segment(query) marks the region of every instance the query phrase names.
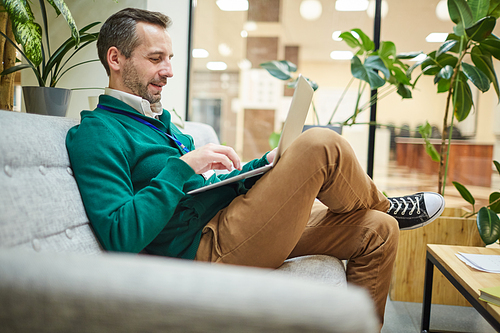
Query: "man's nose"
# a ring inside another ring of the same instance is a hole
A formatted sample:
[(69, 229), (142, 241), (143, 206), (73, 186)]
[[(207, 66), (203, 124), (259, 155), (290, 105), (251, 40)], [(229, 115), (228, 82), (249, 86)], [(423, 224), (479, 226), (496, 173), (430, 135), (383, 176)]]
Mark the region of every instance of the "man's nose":
[(169, 61), (165, 61), (162, 66), (161, 71), (160, 69), (159, 75), (165, 77), (173, 77), (173, 72), (172, 63)]

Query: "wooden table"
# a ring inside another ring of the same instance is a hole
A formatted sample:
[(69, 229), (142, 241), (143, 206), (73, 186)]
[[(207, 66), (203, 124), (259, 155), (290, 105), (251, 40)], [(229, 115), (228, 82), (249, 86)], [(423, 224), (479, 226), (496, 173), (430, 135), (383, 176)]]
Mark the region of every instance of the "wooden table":
[(500, 307), (483, 301), (479, 300), (480, 288), (498, 286), (500, 285), (500, 274), (489, 273), (476, 270), (468, 266), (455, 256), (457, 252), (476, 254), (487, 254), (500, 255), (500, 248), (494, 248), (455, 246), (427, 244), (427, 257), (422, 315), (421, 332), (426, 333), (429, 331), (432, 289), (433, 271), (434, 266), (438, 268), (441, 272), (470, 303), (488, 322), (498, 332), (500, 332)]

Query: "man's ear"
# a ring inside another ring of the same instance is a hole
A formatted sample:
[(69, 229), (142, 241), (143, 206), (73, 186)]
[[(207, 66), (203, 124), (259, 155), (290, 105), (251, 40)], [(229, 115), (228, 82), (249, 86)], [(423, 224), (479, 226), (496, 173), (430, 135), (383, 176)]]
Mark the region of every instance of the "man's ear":
[(122, 53), (114, 46), (113, 46), (108, 49), (107, 54), (107, 60), (109, 67), (111, 71), (118, 71), (122, 68), (123, 64), (124, 57)]

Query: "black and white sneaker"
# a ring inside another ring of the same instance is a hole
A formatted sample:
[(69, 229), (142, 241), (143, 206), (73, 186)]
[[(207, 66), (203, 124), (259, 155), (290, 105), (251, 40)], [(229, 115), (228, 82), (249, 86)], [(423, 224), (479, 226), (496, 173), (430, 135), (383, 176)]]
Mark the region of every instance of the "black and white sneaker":
[(409, 230), (425, 226), (433, 221), (442, 214), (445, 204), (445, 200), (440, 194), (432, 192), (420, 192), (415, 194), (401, 197), (388, 198), (391, 204), (391, 205), (387, 213), (392, 216), (398, 221), (400, 230)]

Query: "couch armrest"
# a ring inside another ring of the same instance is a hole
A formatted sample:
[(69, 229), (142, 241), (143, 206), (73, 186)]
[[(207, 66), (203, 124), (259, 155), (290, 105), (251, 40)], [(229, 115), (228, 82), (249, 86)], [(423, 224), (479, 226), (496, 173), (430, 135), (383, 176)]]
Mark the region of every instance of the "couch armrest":
[(95, 256), (85, 256), (70, 254), (35, 254), (9, 250), (0, 250), (0, 321), (4, 332), (25, 331), (54, 332), (272, 332), (376, 332), (378, 327), (372, 302), (364, 291), (354, 287), (342, 288), (331, 287), (311, 280), (270, 274), (268, 270), (202, 263), (174, 259), (124, 254), (106, 254)]

